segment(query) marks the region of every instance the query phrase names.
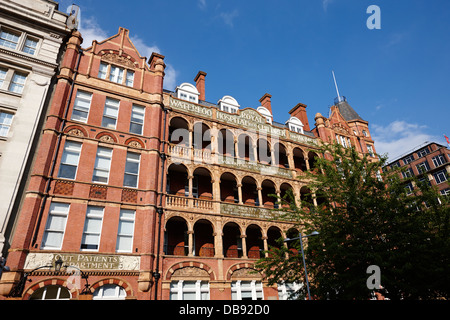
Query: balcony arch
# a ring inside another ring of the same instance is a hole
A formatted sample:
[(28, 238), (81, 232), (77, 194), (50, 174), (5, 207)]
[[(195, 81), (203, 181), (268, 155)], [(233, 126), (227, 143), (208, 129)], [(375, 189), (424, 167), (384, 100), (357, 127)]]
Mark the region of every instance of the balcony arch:
[(193, 140), (192, 145), (194, 149), (199, 150), (207, 150), (211, 153), (211, 130), (209, 126), (204, 122), (203, 121), (199, 121), (194, 123), (193, 128), (193, 136), (192, 134)]
[(235, 153), (234, 136), (233, 132), (227, 129), (221, 129), (218, 133), (217, 141), (218, 145), (218, 153), (221, 155), (226, 156), (235, 157)]
[(181, 196), (185, 197), (189, 196), (189, 190), (188, 169), (185, 165), (172, 163), (168, 168), (167, 174), (166, 191), (167, 195), (173, 195), (181, 197)]
[(193, 174), (192, 189), (191, 193), (194, 198), (198, 198), (204, 200), (213, 200), (213, 196), (212, 177), (211, 172), (207, 169), (203, 167), (199, 167), (194, 170)]
[(317, 168), (317, 158), (319, 157), (315, 152), (311, 151), (309, 152), (308, 153), (308, 159), (309, 169), (312, 170)]
[(241, 186), (242, 192), (242, 200), (243, 204), (251, 206), (258, 206), (260, 205), (260, 201), (258, 192), (258, 188), (256, 180), (252, 177), (248, 176), (245, 176), (242, 180)]
[(261, 229), (258, 225), (252, 224), (247, 227), (246, 232), (246, 252), (249, 259), (259, 259), (261, 256), (261, 251), (264, 250), (264, 246), (263, 242), (262, 231)]
[(274, 161), (274, 165), (279, 166), (279, 167), (288, 169), (289, 167), (289, 162), (287, 154), (286, 148), (283, 143), (277, 142), (276, 142), (273, 147)]
[[(290, 252), (294, 255), (298, 255), (299, 240), (294, 240), (292, 241), (285, 242)], [(295, 238), (299, 237), (299, 231), (295, 228), (290, 228), (286, 233), (286, 237), (289, 238)]]
[(300, 199), (302, 202), (302, 206), (306, 205), (307, 207), (312, 208), (310, 207), (314, 205), (313, 199), (313, 195), (311, 191), (308, 187), (304, 186), (300, 188)]
[(275, 205), (278, 199), (276, 197), (277, 192), (276, 191), (276, 187), (274, 182), (270, 180), (266, 179), (261, 183), (262, 195), (262, 202), (263, 206), (267, 208), (270, 208), (279, 207)]
[(270, 145), (266, 138), (259, 138), (257, 141), (257, 158), (259, 163), (266, 164), (270, 164), (272, 161), (272, 157)]
[(165, 225), (164, 232), (164, 253), (167, 255), (174, 255), (187, 256), (189, 252), (188, 251), (188, 226), (186, 220), (181, 217), (175, 216), (168, 219)]
[(203, 219), (199, 219), (201, 220), (196, 221), (194, 225), (193, 242), (193, 255), (203, 257), (214, 257), (215, 253), (214, 242), (214, 229), (212, 224), (209, 220)]
[(231, 173), (227, 172), (226, 172), (221, 175), (220, 180), (220, 199), (222, 202), (237, 203), (239, 202), (238, 188), (237, 183), (237, 179), (235, 175)]
[[(295, 203), (295, 194), (293, 189), (291, 185), (290, 184), (285, 182), (280, 185), (280, 196), (283, 200), (281, 203), (281, 207), (286, 208), (287, 208), (291, 205), (289, 204), (293, 202)], [(293, 199), (287, 195), (291, 191)]]
[(180, 146), (190, 147), (189, 130), (189, 124), (187, 120), (181, 117), (177, 116), (170, 119), (169, 126), (169, 138), (168, 136), (169, 143)]
[(224, 257), (228, 258), (240, 258), (243, 256), (242, 239), (242, 231), (240, 227), (237, 223), (233, 222), (229, 222), (224, 225), (223, 230), (223, 235), (222, 240)]
[(293, 150), (293, 154), (294, 166), (295, 170), (299, 172), (304, 172), (307, 170), (307, 166), (303, 150), (297, 147), (296, 146)]
[(253, 140), (249, 134), (245, 133), (241, 133), (238, 137), (238, 157), (242, 159), (244, 159), (248, 161), (256, 161), (254, 151), (254, 144)]
[(282, 244), (279, 241), (281, 237), (282, 239), (282, 234), (281, 229), (275, 226), (271, 226), (267, 231), (267, 240), (268, 248), (270, 251), (270, 247), (282, 248), (281, 247)]

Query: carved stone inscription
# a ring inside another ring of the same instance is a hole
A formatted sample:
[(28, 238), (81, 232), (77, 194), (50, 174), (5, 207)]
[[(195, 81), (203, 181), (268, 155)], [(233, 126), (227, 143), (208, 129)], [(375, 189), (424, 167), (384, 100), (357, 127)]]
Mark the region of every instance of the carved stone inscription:
[(60, 258), (64, 261), (63, 265), (72, 266), (84, 270), (139, 270), (140, 264), (140, 257), (135, 256), (113, 255), (87, 254), (54, 253), (29, 253), (26, 259), (25, 269), (32, 269), (47, 265), (54, 265), (55, 261)]

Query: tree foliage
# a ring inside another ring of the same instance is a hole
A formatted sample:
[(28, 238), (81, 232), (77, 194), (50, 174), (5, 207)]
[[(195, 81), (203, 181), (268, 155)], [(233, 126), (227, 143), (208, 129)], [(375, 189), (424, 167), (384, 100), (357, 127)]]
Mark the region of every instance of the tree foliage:
[[(381, 170), (386, 163), (386, 157), (380, 157), (380, 161), (375, 161), (358, 153), (354, 148), (344, 148), (338, 144), (322, 146), (323, 157), (317, 158), (316, 169), (307, 175), (308, 187), (316, 198), (317, 206), (313, 206), (308, 202), (299, 199), (300, 205), (296, 206), (291, 192), (279, 201), (290, 203), (290, 208), (281, 212), (284, 218), (294, 221), (303, 235), (318, 231), (320, 236), (304, 239), (307, 268), (310, 281), (311, 295), (320, 299), (369, 299), (374, 292), (365, 285), (368, 278), (367, 268), (371, 265), (377, 265), (381, 271), (381, 284), (384, 288), (383, 294), (391, 299), (421, 299), (448, 298), (450, 290), (450, 251), (449, 228), (450, 214), (448, 197), (443, 196), (426, 181), (419, 181), (414, 177), (402, 178), (398, 170)], [(260, 259), (255, 266), (265, 274), (271, 284), (286, 282), (304, 282), (304, 273), (301, 255), (293, 252), (280, 242), (279, 247), (270, 248), (268, 257)], [(299, 249), (299, 243), (289, 245)], [(411, 183), (413, 190), (406, 188)]]

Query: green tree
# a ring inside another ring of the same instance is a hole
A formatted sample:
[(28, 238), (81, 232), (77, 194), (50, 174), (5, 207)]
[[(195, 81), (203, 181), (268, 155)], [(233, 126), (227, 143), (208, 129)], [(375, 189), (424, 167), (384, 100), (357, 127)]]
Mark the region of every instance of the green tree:
[[(371, 265), (379, 266), (381, 273), (381, 285), (387, 289), (386, 295), (391, 299), (406, 298), (430, 298), (440, 296), (448, 297), (449, 289), (448, 263), (449, 247), (449, 208), (447, 200), (427, 184), (410, 178), (406, 180), (401, 178), (398, 171), (381, 171), (387, 160), (383, 156), (378, 162), (360, 154), (353, 148), (344, 148), (338, 144), (322, 146), (322, 156), (317, 160), (316, 169), (307, 175), (308, 186), (317, 202), (318, 206), (311, 206), (309, 202), (302, 201), (298, 208), (295, 203), (291, 192), (279, 201), (289, 203), (289, 209), (280, 212), (283, 218), (296, 222), (296, 226), (304, 234), (319, 230), (320, 236), (306, 239), (305, 254), (310, 282), (311, 294), (320, 299), (369, 299), (372, 293), (367, 287), (366, 282), (368, 277), (367, 268)], [(271, 284), (286, 282), (304, 282), (304, 273), (301, 255), (289, 249), (280, 243), (279, 248), (270, 248), (269, 257), (260, 259), (256, 264), (257, 269), (263, 272)], [(412, 182), (416, 187), (411, 194), (405, 186)], [(289, 246), (299, 248), (299, 243), (293, 243)], [(305, 286), (301, 295), (305, 296)]]

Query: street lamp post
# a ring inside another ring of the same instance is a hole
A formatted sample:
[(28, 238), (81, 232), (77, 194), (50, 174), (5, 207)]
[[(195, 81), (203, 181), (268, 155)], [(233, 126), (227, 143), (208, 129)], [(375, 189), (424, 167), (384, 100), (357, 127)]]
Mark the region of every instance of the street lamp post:
[(319, 232), (315, 231), (311, 232), (313, 233), (303, 236), (302, 235), (300, 231), (299, 236), (300, 237), (294, 238), (287, 238), (283, 241), (286, 242), (291, 241), (299, 239), (300, 241), (302, 258), (305, 272), (305, 275), (307, 287), (308, 300), (311, 300), (309, 284), (307, 270), (305, 259), (305, 255), (304, 254), (302, 238), (306, 238), (311, 236), (315, 236), (319, 234)]
[(51, 269), (53, 266), (55, 270), (55, 272), (59, 272), (61, 268), (63, 262), (59, 257), (59, 259), (55, 261), (54, 265), (47, 265), (38, 267), (28, 272), (25, 272), (17, 284), (14, 286), (9, 295), (11, 297), (21, 297), (26, 283), (28, 280), (28, 276), (38, 269), (47, 268)]

